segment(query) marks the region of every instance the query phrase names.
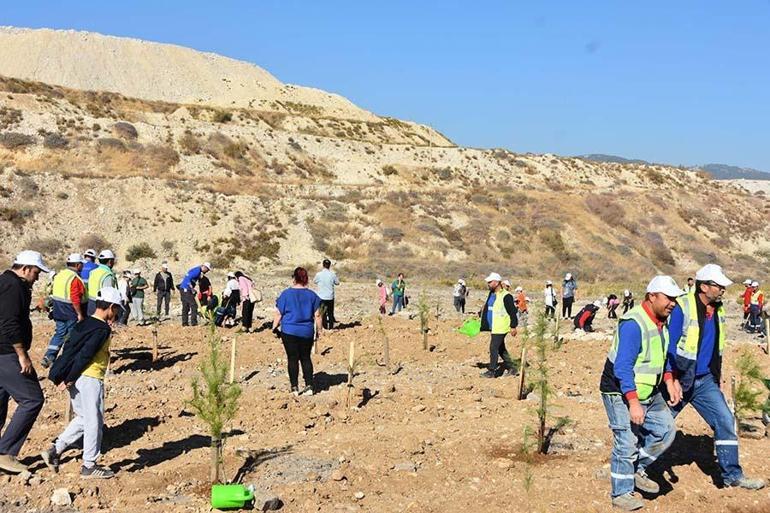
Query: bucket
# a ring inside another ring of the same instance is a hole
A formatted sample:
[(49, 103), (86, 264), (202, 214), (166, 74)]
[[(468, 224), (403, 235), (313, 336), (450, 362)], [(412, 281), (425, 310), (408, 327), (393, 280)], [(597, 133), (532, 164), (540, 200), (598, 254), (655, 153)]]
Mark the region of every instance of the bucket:
[(233, 484), (229, 485), (213, 485), (211, 491), (211, 507), (217, 509), (239, 509), (244, 507), (246, 503), (252, 501), (254, 497), (253, 489), (240, 484)]
[(463, 324), (457, 331), (460, 333), (469, 337), (473, 337), (477, 336), (480, 332), (480, 328), (481, 324), (480, 319), (476, 318), (471, 318), (466, 320)]

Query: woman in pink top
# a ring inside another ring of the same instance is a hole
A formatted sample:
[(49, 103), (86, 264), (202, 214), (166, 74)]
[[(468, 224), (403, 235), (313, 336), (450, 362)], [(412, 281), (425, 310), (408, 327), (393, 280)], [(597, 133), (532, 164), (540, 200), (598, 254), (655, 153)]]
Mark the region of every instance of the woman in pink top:
[(253, 287), (253, 283), (252, 279), (239, 270), (235, 274), (238, 281), (242, 303), (242, 321), (243, 331), (247, 333), (251, 331), (253, 320), (254, 303), (250, 299), (250, 294)]
[(378, 279), (376, 283), (378, 287), (378, 291), (379, 309), (380, 314), (386, 314), (386, 306), (388, 296), (387, 289), (382, 280)]

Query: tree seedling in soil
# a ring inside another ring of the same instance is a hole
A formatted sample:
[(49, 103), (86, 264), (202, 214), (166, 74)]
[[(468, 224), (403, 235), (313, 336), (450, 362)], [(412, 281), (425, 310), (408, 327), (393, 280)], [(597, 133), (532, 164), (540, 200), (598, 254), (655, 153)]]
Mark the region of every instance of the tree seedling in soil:
[(736, 361), (736, 368), (739, 376), (732, 378), (733, 402), (737, 427), (739, 432), (745, 432), (748, 426), (742, 425), (741, 420), (746, 420), (762, 412), (769, 406), (768, 401), (763, 402), (759, 399), (763, 392), (758, 385), (767, 386), (767, 380), (762, 376), (760, 367), (755, 358), (748, 349), (744, 349)]
[(424, 290), (423, 290), (420, 295), (418, 303), (418, 308), (423, 345), (423, 349), (427, 351), (429, 349), (428, 342), (428, 336), (429, 326), (428, 322), (430, 313), (430, 308)]
[(383, 365), (388, 369), (390, 368), (389, 342), (387, 334), (383, 324), (382, 317), (378, 316), (377, 318), (378, 322), (378, 332), (380, 333), (383, 343)]
[(158, 317), (151, 318), (152, 328), (151, 332), (153, 337), (152, 356), (152, 361), (153, 363), (157, 362), (159, 358), (158, 335), (158, 329), (159, 321)]
[(523, 327), (520, 333), (520, 337), (522, 342), (522, 349), (520, 363), (519, 388), (518, 391), (518, 400), (524, 400), (529, 392), (526, 385), (527, 352), (528, 348), (529, 332), (527, 327)]
[(353, 380), (355, 373), (356, 366), (355, 353), (355, 344), (353, 340), (351, 340), (349, 348), (348, 369), (347, 391), (346, 400), (346, 409), (350, 409), (350, 403), (351, 395), (353, 388)]
[(218, 334), (215, 325), (211, 321), (209, 337), (209, 353), (199, 366), (199, 376), (195, 376), (192, 381), (192, 398), (187, 402), (196, 415), (207, 425), (211, 438), (211, 455), (210, 480), (212, 484), (220, 482), (223, 476), (222, 463), (223, 427), (235, 417), (239, 405), (238, 400), (241, 394), (241, 388), (236, 384), (228, 383), (228, 362), (221, 352), (221, 338)]

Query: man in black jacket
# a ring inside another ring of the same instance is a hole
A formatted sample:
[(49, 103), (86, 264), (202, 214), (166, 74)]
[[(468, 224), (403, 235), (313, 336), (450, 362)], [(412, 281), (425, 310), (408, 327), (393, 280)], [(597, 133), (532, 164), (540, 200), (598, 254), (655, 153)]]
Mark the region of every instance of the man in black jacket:
[(516, 335), (518, 323), (514, 297), (503, 287), (501, 276), (497, 273), (491, 273), (486, 279), (490, 293), (480, 313), (481, 331), (491, 331), (489, 354), (490, 353), (489, 369), (480, 375), (485, 378), (496, 378), (498, 358), (502, 357), (507, 369), (507, 374), (513, 376), (517, 374), (517, 366), (507, 349), (504, 341), (507, 334)]
[(75, 326), (60, 358), (56, 360), (49, 374), (49, 378), (63, 391), (68, 389), (75, 416), (64, 431), (59, 435), (52, 446), (41, 454), (43, 460), (54, 472), (58, 472), (59, 456), (82, 437), (83, 443), (83, 464), (80, 472), (81, 478), (96, 479), (109, 479), (115, 475), (109, 468), (97, 465), (102, 439), (104, 412), (104, 377), (109, 361), (109, 351), (111, 331), (110, 325), (119, 318), (122, 310), (120, 293), (116, 288), (106, 287), (100, 290), (96, 302), (96, 310), (93, 315)]
[(50, 272), (43, 262), (40, 253), (33, 251), (22, 251), (16, 258), (10, 270), (6, 270), (0, 277), (0, 430), (4, 426), (7, 415), (9, 398), (13, 398), (17, 405), (16, 411), (0, 439), (0, 469), (14, 473), (20, 473), (26, 470), (25, 466), (18, 461), (17, 457), (44, 403), (44, 397), (28, 353), (32, 340), (32, 325), (30, 319), (31, 290), (41, 271)]
[(162, 303), (165, 302), (165, 316), (169, 318), (170, 299), (174, 286), (173, 277), (168, 268), (168, 264), (164, 262), (161, 267), (161, 270), (156, 274), (153, 286), (153, 290), (157, 295), (157, 309), (156, 314), (158, 318), (160, 318)]

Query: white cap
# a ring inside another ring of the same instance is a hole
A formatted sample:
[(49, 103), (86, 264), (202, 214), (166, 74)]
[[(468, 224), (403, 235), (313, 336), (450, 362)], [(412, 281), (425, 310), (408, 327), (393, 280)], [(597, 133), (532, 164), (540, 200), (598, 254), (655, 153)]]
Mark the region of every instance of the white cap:
[(511, 285), (511, 282), (507, 279), (503, 280), (502, 279), (502, 284), (508, 287), (512, 286)]
[(42, 271), (46, 273), (50, 273), (50, 269), (43, 263), (42, 256), (39, 252), (30, 250), (24, 250), (17, 255), (13, 263), (15, 265), (25, 265), (38, 267)]
[(566, 273), (565, 276), (564, 280), (568, 280), (572, 279), (572, 274), (570, 273)]
[(377, 279), (376, 281), (376, 285), (384, 284), (383, 283), (383, 281), (381, 279)]
[(210, 271), (212, 268), (212, 267), (210, 263), (208, 262), (206, 262), (201, 265), (204, 266), (208, 268)]
[(105, 287), (99, 290), (97, 299), (103, 301), (107, 302), (112, 304), (121, 305), (121, 295), (117, 288), (109, 287)]
[(84, 253), (85, 256), (90, 256), (88, 257), (96, 258), (97, 254), (95, 250), (93, 249), (87, 249)]
[(515, 289), (515, 291), (519, 292), (523, 291), (523, 288), (521, 286), (517, 286)]
[(728, 278), (727, 278), (723, 272), (722, 267), (716, 264), (707, 264), (696, 272), (695, 279), (699, 281), (709, 282), (713, 282), (723, 287), (728, 287), (734, 283)]
[(163, 262), (161, 266), (164, 269), (168, 269), (168, 263), (164, 262)]
[(111, 250), (107, 249), (100, 252), (98, 256), (99, 259), (115, 259), (115, 255), (114, 254)]
[(502, 281), (502, 277), (497, 273), (496, 272), (492, 272), (485, 278), (485, 282), (490, 283), (488, 282), (497, 281)]
[(601, 300), (598, 300), (594, 301), (593, 305), (597, 307), (601, 307), (602, 306), (602, 302)]
[(73, 253), (68, 256), (67, 261), (68, 264), (73, 263), (83, 263), (84, 261), (80, 254), (78, 253)]
[(759, 285), (760, 284), (756, 281), (753, 281), (751, 284), (752, 287), (758, 287)]
[(749, 286), (752, 284), (752, 280), (751, 279), (747, 279), (743, 281), (743, 283), (744, 285)]
[(624, 296), (626, 297), (630, 296), (631, 293), (630, 292), (627, 288), (625, 291), (624, 289)]
[(465, 281), (462, 279), (458, 279), (458, 282), (456, 282), (462, 285), (465, 285)]
[(228, 272), (226, 277), (235, 278), (235, 274), (232, 272)]
[(550, 280), (547, 280), (546, 283), (546, 285), (551, 285), (554, 283)]
[(137, 268), (133, 269), (133, 274), (141, 274), (141, 269)]
[(664, 275), (657, 275), (649, 283), (646, 289), (646, 293), (662, 293), (669, 297), (677, 297), (686, 293), (676, 283), (672, 277)]

